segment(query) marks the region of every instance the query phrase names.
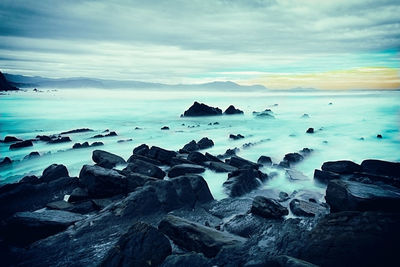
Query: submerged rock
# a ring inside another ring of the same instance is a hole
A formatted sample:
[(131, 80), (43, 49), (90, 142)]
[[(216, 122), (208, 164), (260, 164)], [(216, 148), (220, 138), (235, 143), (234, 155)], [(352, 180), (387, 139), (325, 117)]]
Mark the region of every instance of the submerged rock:
[(242, 110), (238, 109), (237, 109), (232, 105), (230, 105), (224, 112), (224, 114), (229, 115), (240, 114), (244, 114), (244, 112)]
[(254, 198), (251, 209), (251, 212), (256, 215), (269, 219), (279, 219), (283, 217), (284, 216), (289, 214), (288, 209), (284, 207), (278, 202), (275, 200), (263, 197), (264, 196), (258, 196)]
[(123, 158), (119, 156), (106, 151), (100, 150), (94, 150), (92, 154), (92, 160), (100, 166), (106, 168), (112, 168), (119, 164), (125, 164), (126, 162)]
[(194, 116), (209, 116), (222, 115), (222, 110), (218, 108), (211, 107), (207, 105), (202, 103), (194, 102), (194, 103), (188, 110), (184, 112), (183, 116), (187, 117)]
[(51, 144), (62, 143), (66, 142), (70, 142), (72, 141), (69, 136), (68, 138), (67, 136), (65, 137), (60, 137), (53, 139), (49, 140), (48, 143)]
[(27, 147), (33, 146), (33, 145), (32, 141), (28, 140), (24, 140), (26, 141), (22, 141), (12, 144), (9, 148), (10, 150), (15, 149)]

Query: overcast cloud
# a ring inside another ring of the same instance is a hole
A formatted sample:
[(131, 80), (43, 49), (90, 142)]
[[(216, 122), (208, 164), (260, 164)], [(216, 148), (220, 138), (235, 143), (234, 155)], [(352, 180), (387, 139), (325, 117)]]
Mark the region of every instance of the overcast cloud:
[(367, 67), (385, 67), (399, 69), (400, 29), (400, 5), (398, 0), (363, 1), (357, 0), (314, 1), (270, 0), (246, 1), (210, 0), (187, 1), (32, 1), (1, 0), (0, 5), (0, 69), (6, 72), (54, 77), (84, 76), (102, 78), (127, 79), (173, 83), (186, 82), (199, 82), (213, 80), (252, 80), (264, 73), (301, 74)]

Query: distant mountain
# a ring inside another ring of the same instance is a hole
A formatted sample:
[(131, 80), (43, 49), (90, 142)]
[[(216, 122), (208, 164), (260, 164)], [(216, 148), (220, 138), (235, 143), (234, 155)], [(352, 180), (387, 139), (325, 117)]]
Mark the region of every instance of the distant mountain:
[(265, 90), (266, 88), (261, 85), (244, 86), (230, 81), (222, 82), (218, 81), (214, 82), (199, 84), (180, 84), (174, 85), (136, 81), (124, 81), (100, 79), (79, 77), (75, 78), (60, 78), (56, 79), (37, 76), (28, 76), (9, 74), (4, 74), (7, 79), (22, 88), (100, 88), (108, 89), (119, 88), (133, 89), (148, 88), (156, 88), (189, 89), (206, 89), (229, 90), (240, 90), (244, 89), (249, 90)]
[(15, 87), (13, 83), (11, 81), (11, 84), (5, 76), (4, 76), (2, 72), (0, 72), (0, 91), (12, 91), (19, 90), (19, 88)]

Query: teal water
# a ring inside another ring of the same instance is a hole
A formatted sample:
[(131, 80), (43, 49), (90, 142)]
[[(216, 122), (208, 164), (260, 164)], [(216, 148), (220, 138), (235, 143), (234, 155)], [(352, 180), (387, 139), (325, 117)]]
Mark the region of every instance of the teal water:
[[(270, 188), (289, 192), (300, 189), (306, 189), (324, 192), (324, 186), (314, 183), (312, 178), (314, 169), (319, 168), (323, 162), (331, 160), (348, 159), (360, 163), (363, 159), (372, 158), (394, 161), (400, 161), (400, 92), (396, 91), (385, 92), (379, 91), (335, 92), (260, 92), (238, 93), (201, 91), (195, 92), (173, 91), (113, 90), (70, 90), (48, 91), (37, 93), (31, 91), (12, 93), (0, 96), (0, 138), (11, 135), (24, 139), (34, 138), (38, 134), (54, 134), (78, 128), (90, 128), (96, 131), (88, 133), (68, 134), (73, 142), (51, 145), (36, 141), (32, 147), (9, 151), (9, 144), (0, 143), (0, 158), (9, 157), (15, 161), (12, 165), (0, 168), (0, 184), (15, 182), (25, 175), (30, 174), (40, 175), (44, 168), (53, 163), (60, 163), (66, 165), (71, 175), (77, 176), (83, 164), (91, 164), (91, 153), (95, 148), (72, 150), (72, 146), (75, 142), (94, 141), (102, 141), (105, 145), (100, 148), (120, 155), (126, 159), (131, 155), (133, 148), (142, 143), (177, 150), (192, 139), (198, 140), (206, 135), (214, 141), (215, 146), (207, 151), (214, 154), (223, 154), (227, 148), (240, 147), (239, 156), (256, 161), (260, 155), (271, 156), (277, 164), (287, 152), (295, 152), (305, 147), (314, 149), (313, 153), (295, 167), (310, 179), (299, 182), (290, 182), (282, 173), (265, 184), (265, 188)], [(225, 110), (231, 103), (243, 110), (246, 115), (193, 118), (180, 118), (180, 116), (196, 100)], [(204, 175), (216, 199), (225, 197), (221, 184), (227, 179), (226, 174), (217, 174), (208, 170)], [(271, 108), (275, 115), (275, 119), (261, 119), (253, 116), (251, 111), (261, 111), (267, 108)], [(106, 129), (116, 131), (119, 136), (93, 140), (90, 137)], [(23, 161), (24, 156), (33, 151), (37, 151), (43, 156)], [(229, 134), (243, 134), (245, 139), (234, 141), (228, 138)], [(313, 134), (304, 133), (309, 127), (313, 127), (317, 132)], [(241, 146), (249, 141), (256, 144), (246, 149)], [(170, 126), (169, 132), (159, 130), (164, 125)], [(131, 142), (117, 143), (118, 140), (131, 138)], [(310, 118), (300, 118), (305, 113), (309, 114)], [(377, 139), (376, 134), (382, 134), (384, 139)], [(207, 125), (219, 121), (219, 125)], [(142, 130), (134, 130), (138, 126)]]

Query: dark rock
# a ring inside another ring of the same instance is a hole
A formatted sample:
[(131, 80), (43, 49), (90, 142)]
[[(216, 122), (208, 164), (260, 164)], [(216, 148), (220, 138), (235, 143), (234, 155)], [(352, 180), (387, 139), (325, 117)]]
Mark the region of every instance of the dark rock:
[(306, 132), (306, 133), (310, 133), (310, 134), (314, 133), (314, 128), (308, 128)]
[(297, 199), (294, 199), (290, 201), (289, 205), (290, 209), (294, 215), (301, 216), (310, 216), (312, 217), (318, 215), (323, 214), (328, 212), (327, 209), (320, 205), (316, 203)]
[(206, 156), (199, 152), (193, 151), (195, 152), (190, 152), (187, 158), (190, 161), (197, 164), (202, 165), (207, 161), (209, 160)]
[(222, 219), (225, 218), (232, 217), (237, 214), (242, 214), (249, 213), (252, 205), (252, 201), (254, 201), (250, 198), (229, 198), (229, 197), (223, 199), (219, 201), (209, 202), (208, 212), (211, 214), (217, 217)]
[(189, 164), (193, 165), (194, 163), (182, 157), (181, 157), (178, 155), (177, 157), (173, 157), (170, 162), (170, 166), (173, 166), (185, 164)]
[(284, 156), (284, 161), (286, 161), (290, 164), (289, 165), (292, 163), (297, 163), (303, 160), (304, 158), (301, 154), (294, 152), (296, 153), (289, 153)]
[(148, 145), (144, 144), (142, 144), (133, 149), (133, 154), (135, 154), (145, 156), (147, 155), (150, 149)]
[(90, 146), (93, 147), (102, 146), (105, 144), (102, 142), (93, 142)]
[(255, 112), (254, 110), (253, 115), (254, 115), (258, 118), (275, 118), (271, 109), (267, 109), (261, 112)]
[(285, 192), (280, 192), (279, 195), (279, 201), (283, 202), (289, 200), (290, 198), (290, 196)]
[(361, 171), (364, 172), (373, 174), (377, 175), (381, 175), (393, 177), (400, 177), (400, 163), (398, 162), (390, 162), (386, 161), (369, 159), (370, 160), (364, 160), (361, 164)]
[(126, 234), (122, 235), (116, 244), (109, 252), (102, 262), (101, 266), (159, 266), (170, 253), (171, 255), (172, 249), (168, 239), (157, 229), (143, 222), (138, 222), (133, 224)]
[(85, 200), (89, 198), (89, 195), (87, 190), (80, 187), (78, 187), (74, 189), (69, 196), (68, 201), (69, 202), (71, 203), (74, 202)]
[(205, 203), (214, 199), (211, 193), (205, 180), (201, 176), (195, 175), (183, 175), (170, 179), (178, 195), (181, 202), (191, 207), (197, 202), (201, 203)]
[(195, 140), (193, 140), (191, 141), (182, 148), (183, 151), (191, 152), (199, 150), (199, 147)]
[(120, 174), (115, 170), (103, 168), (104, 167), (96, 166), (84, 165), (81, 170), (79, 177), (81, 184), (86, 187), (90, 196), (95, 197), (107, 197), (117, 195), (125, 192), (126, 190), (127, 181), (126, 177)]
[(40, 156), (39, 152), (35, 151), (33, 152), (32, 152), (24, 157), (24, 160), (33, 158), (38, 157)]
[(24, 246), (36, 241), (57, 233), (64, 230), (69, 226), (85, 218), (84, 216), (66, 211), (54, 210), (39, 210), (41, 211), (29, 212), (19, 212), (12, 216), (7, 222), (2, 234), (7, 241), (18, 246)]
[(257, 163), (265, 166), (269, 166), (272, 165), (272, 161), (270, 157), (266, 156), (260, 156), (258, 160), (257, 159)]
[(369, 184), (365, 184), (357, 182), (337, 180), (333, 180), (328, 183), (328, 185), (325, 198), (330, 207), (332, 212), (345, 211), (366, 211), (370, 210), (387, 211), (400, 211), (400, 189), (390, 186), (380, 186)]
[(321, 168), (324, 171), (328, 171), (340, 174), (350, 174), (354, 172), (358, 172), (361, 170), (361, 166), (351, 161), (347, 160), (342, 160), (338, 161), (324, 162)]
[(63, 200), (52, 202), (46, 205), (46, 208), (54, 210), (60, 210), (65, 211), (82, 214), (87, 214), (92, 212), (97, 211), (96, 206), (90, 200), (78, 202), (70, 203)]
[(340, 179), (340, 174), (334, 173), (335, 172), (325, 171), (320, 171), (322, 170), (315, 169), (314, 174), (314, 179), (317, 180), (322, 183), (327, 183), (331, 180), (338, 179)]
[(40, 181), (38, 177), (34, 175), (28, 175), (30, 176), (25, 176), (18, 182), (20, 183), (24, 183), (35, 184), (40, 183)]
[(169, 130), (170, 128), (168, 126), (164, 126), (160, 129), (163, 130)]
[(222, 161), (217, 157), (207, 152), (206, 151), (205, 156), (208, 160), (209, 161), (218, 162), (222, 162), (223, 164), (223, 161)]
[(12, 160), (8, 157), (4, 157), (2, 161), (0, 163), (0, 167), (11, 164), (12, 162)]
[(231, 105), (225, 110), (224, 114), (229, 115), (239, 114), (243, 114), (245, 113), (241, 110), (237, 109), (232, 105)]
[(127, 192), (131, 192), (144, 185), (148, 182), (151, 181), (159, 181), (159, 179), (145, 175), (137, 173), (128, 173), (126, 174), (127, 182), (127, 186), (126, 188)]
[(168, 150), (161, 148), (160, 147), (152, 146), (148, 152), (147, 156), (150, 158), (157, 160), (165, 164), (169, 164), (172, 158), (176, 156), (178, 154), (174, 151)]
[(222, 115), (222, 110), (218, 108), (211, 107), (202, 103), (194, 102), (194, 103), (188, 110), (184, 112), (184, 116), (188, 117), (191, 116), (207, 116)]
[(164, 164), (159, 161), (154, 159), (148, 158), (148, 157), (136, 154), (132, 154), (127, 161), (129, 163), (133, 163), (137, 160), (139, 160), (147, 162), (151, 164), (159, 166), (163, 165)]
[(288, 209), (284, 207), (278, 202), (275, 200), (263, 197), (264, 196), (258, 196), (254, 198), (251, 209), (251, 212), (256, 215), (269, 219), (280, 219), (284, 216), (289, 214)]
[(310, 116), (309, 115), (305, 113), (305, 114), (302, 115), (301, 118), (310, 118)]
[(219, 162), (210, 162), (207, 167), (212, 170), (216, 172), (233, 172), (239, 169), (235, 167), (225, 163)]
[(122, 143), (134, 141), (133, 140), (132, 138), (128, 138), (130, 139), (118, 140), (117, 143)]
[(203, 254), (197, 253), (192, 253), (194, 252), (186, 254), (180, 255), (172, 255), (168, 256), (162, 264), (161, 266), (164, 267), (185, 267), (190, 266), (203, 267), (207, 267), (211, 266), (210, 260), (203, 256)]
[(109, 136), (117, 136), (117, 133), (115, 131), (111, 131), (110, 133), (105, 135), (106, 137)]
[(81, 129), (76, 129), (64, 132), (61, 132), (61, 134), (68, 134), (75, 133), (90, 132), (94, 130), (87, 128), (79, 128)]
[(123, 158), (119, 156), (106, 151), (100, 150), (94, 150), (92, 154), (92, 160), (100, 166), (106, 168), (112, 168), (119, 164), (125, 164), (126, 162)]
[(314, 149), (307, 148), (303, 148), (303, 149), (299, 151), (303, 156), (306, 156), (310, 154), (313, 150)]
[(246, 138), (244, 136), (240, 134), (234, 135), (235, 134), (231, 134), (230, 133), (229, 138), (235, 140)]
[(93, 138), (99, 138), (108, 137), (117, 136), (117, 133), (114, 131), (113, 131), (109, 132), (110, 133), (104, 135), (102, 134), (98, 134), (92, 137)]
[(262, 183), (262, 181), (266, 180), (268, 176), (255, 169), (243, 169), (245, 170), (240, 170), (233, 172), (228, 175), (228, 179), (223, 185), (226, 189), (230, 197), (234, 197), (241, 196), (259, 187)]
[(35, 137), (41, 141), (45, 141), (46, 142), (51, 141), (52, 137), (50, 136), (42, 135), (38, 135)]
[[(275, 256), (268, 258), (266, 262), (263, 263), (263, 266), (267, 266), (286, 267), (318, 267), (318, 266), (306, 261), (295, 258), (290, 256), (284, 255), (278, 255), (280, 256)], [(247, 267), (253, 266), (255, 265), (244, 265)]]
[(18, 142), (11, 145), (10, 145), (9, 149), (12, 150), (10, 149), (15, 149), (27, 147), (33, 146), (33, 145), (32, 141), (28, 140), (26, 140), (24, 141)]
[(228, 221), (223, 225), (223, 230), (233, 234), (238, 235), (245, 238), (250, 238), (255, 235), (262, 229), (265, 224), (266, 223), (264, 219), (258, 216), (257, 216), (250, 213), (248, 214), (240, 214), (236, 215)]
[(8, 143), (15, 142), (24, 141), (20, 139), (13, 136), (6, 136), (3, 141), (4, 143)]
[(223, 247), (228, 247), (243, 244), (246, 240), (246, 239), (216, 230), (175, 216), (167, 215), (160, 223), (158, 227), (160, 231), (167, 235), (177, 245), (190, 251), (201, 252), (207, 257), (215, 257)]
[(237, 156), (234, 156), (229, 159), (225, 159), (226, 163), (232, 166), (239, 168), (239, 169), (250, 168), (258, 169), (259, 167), (259, 165), (258, 164), (242, 158)]
[(136, 159), (132, 161), (127, 165), (127, 166), (122, 172), (127, 175), (131, 173), (137, 173), (148, 176), (153, 177), (160, 179), (163, 179), (165, 176), (165, 172), (155, 165), (141, 160)]
[(75, 143), (72, 148), (75, 149), (84, 148), (89, 147), (89, 143), (87, 142), (83, 142), (85, 143), (80, 144), (82, 143)]
[(200, 150), (201, 149), (206, 149), (211, 147), (214, 146), (214, 142), (210, 139), (206, 137), (203, 137), (200, 141), (199, 140), (197, 144)]
[(51, 139), (51, 140), (47, 142), (50, 144), (54, 144), (58, 143), (71, 142), (71, 139), (70, 138), (66, 136), (67, 137), (59, 137), (55, 139)]
[(236, 154), (239, 150), (240, 149), (235, 147), (234, 149), (227, 149), (225, 153), (221, 155), (216, 156), (221, 159), (230, 157), (236, 155)]
[(53, 164), (49, 166), (44, 170), (40, 179), (40, 181), (44, 182), (48, 182), (59, 179), (59, 178), (64, 177), (69, 177), (69, 174), (67, 169), (64, 165), (60, 164)]
[(382, 139), (383, 138), (381, 134), (378, 134), (377, 137), (378, 139)]
[(16, 87), (11, 83), (9, 82), (3, 74), (4, 73), (0, 72), (0, 91), (16, 91), (20, 89)]

